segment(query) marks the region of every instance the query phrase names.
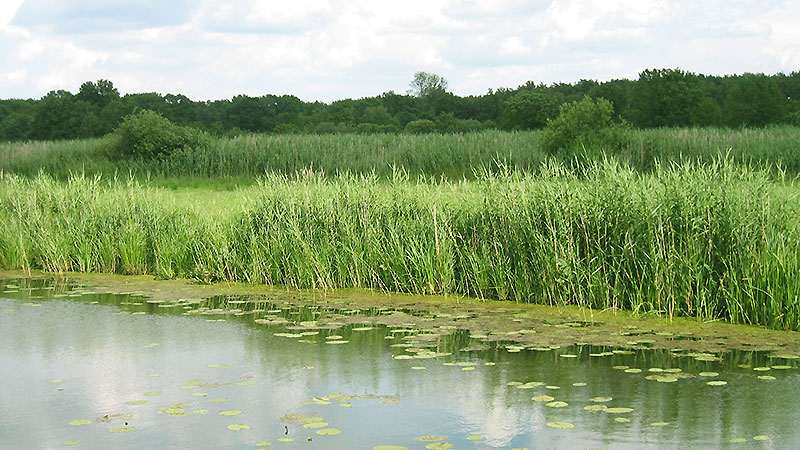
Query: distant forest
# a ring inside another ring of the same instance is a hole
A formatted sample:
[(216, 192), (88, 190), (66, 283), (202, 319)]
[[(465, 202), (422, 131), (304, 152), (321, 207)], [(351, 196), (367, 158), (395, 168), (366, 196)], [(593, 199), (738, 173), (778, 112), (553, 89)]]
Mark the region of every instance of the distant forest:
[(0, 99), (0, 141), (72, 139), (102, 136), (114, 130), (125, 116), (137, 110), (153, 110), (177, 124), (192, 126), (220, 136), (251, 132), (266, 133), (325, 133), (460, 132), (491, 128), (513, 130), (541, 128), (558, 114), (560, 105), (579, 100), (585, 96), (605, 98), (612, 103), (616, 117), (640, 128), (698, 126), (761, 127), (773, 124), (800, 124), (800, 72), (771, 75), (746, 73), (742, 75), (708, 76), (676, 69), (643, 70), (637, 80), (617, 79), (600, 83), (592, 80), (546, 85), (529, 82), (514, 89), (500, 88), (482, 95), (461, 97), (448, 92), (446, 80), (436, 75), (418, 71), (408, 92), (401, 94), (390, 91), (374, 97), (340, 100), (329, 103), (303, 101), (291, 95), (236, 96), (229, 100), (196, 101), (179, 94), (144, 93), (120, 95), (110, 80), (83, 83), (76, 94), (64, 90), (52, 91), (40, 99)]

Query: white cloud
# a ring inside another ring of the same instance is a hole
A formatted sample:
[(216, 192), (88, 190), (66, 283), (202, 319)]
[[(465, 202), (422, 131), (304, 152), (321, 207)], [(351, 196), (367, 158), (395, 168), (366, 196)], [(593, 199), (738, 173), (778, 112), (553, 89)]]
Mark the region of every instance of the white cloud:
[(513, 36), (506, 39), (501, 43), (499, 51), (500, 55), (529, 55), (532, 51), (531, 47), (524, 43), (523, 40), (515, 36)]
[(0, 5), (0, 26), (7, 25), (12, 19), (21, 5), (23, 4), (25, 0), (4, 0)]
[(580, 42), (588, 40), (642, 38), (646, 33), (647, 27), (664, 17), (671, 2), (664, 0), (605, 0), (601, 2), (590, 0), (554, 0), (542, 18), (541, 27), (545, 33), (544, 42), (548, 44), (561, 41), (570, 42)]
[(789, 72), (790, 70), (795, 71), (800, 70), (800, 25), (800, 4), (792, 3), (787, 5), (779, 11), (771, 12), (765, 15), (765, 19), (768, 20), (770, 31), (768, 40), (764, 47), (764, 53), (769, 56), (775, 59), (780, 69)]
[[(125, 22), (111, 5), (95, 17), (86, 18), (66, 0), (55, 1), (60, 11), (69, 11), (69, 25), (46, 22), (53, 17), (32, 15), (43, 3), (39, 0), (20, 9), (21, 0), (12, 0), (0, 5), (0, 97), (40, 96), (52, 89), (76, 89), (83, 81), (110, 78), (122, 92), (147, 91), (182, 93), (197, 99), (225, 98), (237, 94), (291, 93), (307, 100), (329, 100), (378, 94), (390, 90), (404, 92), (415, 70), (425, 70), (445, 76), (455, 94), (478, 94), (495, 87), (514, 87), (530, 80), (537, 82), (571, 82), (583, 78), (631, 77), (647, 67), (677, 67), (707, 73), (794, 70), (800, 65), (800, 39), (796, 24), (800, 22), (800, 7), (788, 0), (711, 0), (707, 2), (655, 0), (409, 0), (405, 2), (377, 2), (370, 0), (294, 0), (288, 3), (246, 0), (212, 0), (163, 4), (165, 20), (149, 23), (138, 18)], [(117, 21), (128, 25), (122, 29), (90, 28), (99, 15), (106, 23)], [(26, 20), (10, 26), (15, 10), (26, 8)], [(76, 24), (89, 24), (87, 29), (74, 30)]]
[(8, 72), (4, 72), (0, 73), (0, 85), (11, 84), (22, 82), (27, 79), (27, 70), (23, 69), (18, 70), (13, 70)]

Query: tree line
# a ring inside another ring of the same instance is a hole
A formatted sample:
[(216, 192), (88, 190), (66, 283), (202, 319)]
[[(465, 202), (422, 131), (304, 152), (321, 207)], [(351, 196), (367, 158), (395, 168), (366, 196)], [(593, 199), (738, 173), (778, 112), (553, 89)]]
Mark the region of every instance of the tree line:
[(180, 94), (141, 93), (121, 95), (110, 80), (84, 82), (76, 94), (63, 90), (51, 91), (40, 99), (0, 99), (0, 141), (73, 139), (103, 136), (115, 130), (126, 116), (139, 110), (155, 111), (176, 124), (195, 127), (215, 135), (231, 135), (249, 132), (284, 133), (323, 133), (462, 132), (488, 128), (512, 130), (541, 128), (558, 114), (561, 105), (578, 101), (586, 97), (607, 99), (612, 106), (615, 119), (642, 128), (694, 126), (761, 127), (773, 124), (800, 124), (800, 72), (773, 75), (746, 73), (741, 75), (709, 76), (676, 69), (649, 69), (640, 73), (637, 80), (617, 79), (604, 82), (591, 80), (547, 85), (530, 81), (516, 88), (489, 89), (484, 95), (458, 96), (448, 91), (446, 80), (438, 75), (422, 72), (416, 73), (408, 92), (401, 94), (391, 91), (372, 97), (324, 102), (305, 102), (292, 95), (235, 96), (229, 100), (196, 101)]

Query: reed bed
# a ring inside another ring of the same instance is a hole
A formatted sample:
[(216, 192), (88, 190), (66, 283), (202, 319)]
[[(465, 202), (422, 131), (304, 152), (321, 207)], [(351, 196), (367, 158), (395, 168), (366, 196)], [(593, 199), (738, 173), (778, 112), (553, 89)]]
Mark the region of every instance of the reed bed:
[(63, 183), (43, 174), (32, 178), (5, 176), (0, 182), (0, 264), (9, 268), (151, 274), (162, 277), (189, 277), (204, 281), (231, 280), (318, 289), (357, 287), (423, 294), (451, 294), (598, 309), (625, 309), (643, 313), (696, 316), (705, 320), (721, 319), (793, 330), (800, 328), (800, 236), (798, 192), (793, 186), (778, 186), (768, 173), (722, 160), (707, 164), (693, 163), (658, 165), (646, 174), (607, 160), (577, 171), (558, 164), (542, 165), (534, 172), (478, 173), (472, 181), (415, 178), (400, 170), (387, 177), (357, 174), (324, 177), (307, 172), (293, 176), (269, 174), (226, 214), (205, 214), (202, 207), (168, 201), (169, 192), (142, 186), (134, 180), (104, 181), (98, 177), (75, 176)]
[[(308, 169), (328, 174), (349, 173), (374, 173), (380, 176), (389, 176), (399, 167), (413, 175), (444, 176), (454, 179), (471, 177), (475, 168), (498, 172), (504, 167), (535, 173), (544, 161), (571, 163), (555, 155), (547, 156), (539, 146), (539, 132), (480, 131), (474, 133), (410, 135), (401, 134), (251, 135), (216, 139), (207, 147), (181, 151), (163, 159), (121, 158), (111, 152), (108, 138), (100, 139), (48, 142), (0, 143), (0, 170), (30, 177), (41, 171), (62, 179), (72, 174), (135, 175), (139, 177), (250, 177), (273, 173), (293, 174), (298, 171)], [(697, 161), (709, 163), (723, 156), (739, 163), (776, 171), (778, 167), (792, 174), (800, 173), (800, 127), (780, 126), (763, 129), (669, 128), (632, 131), (632, 144), (626, 149), (611, 155), (623, 164), (641, 171), (653, 171), (658, 163)], [(604, 148), (586, 148), (583, 160), (601, 160), (608, 155)]]

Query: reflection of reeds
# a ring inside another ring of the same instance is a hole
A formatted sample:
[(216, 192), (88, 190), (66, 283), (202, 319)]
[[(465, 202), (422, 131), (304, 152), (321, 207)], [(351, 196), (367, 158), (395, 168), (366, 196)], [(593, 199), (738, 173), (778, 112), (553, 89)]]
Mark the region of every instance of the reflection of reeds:
[[(109, 142), (103, 139), (47, 142), (0, 143), (0, 168), (9, 173), (35, 175), (40, 171), (63, 178), (72, 173), (97, 174), (134, 173), (140, 176), (255, 176), (270, 172), (292, 174), (313, 167), (315, 173), (375, 173), (381, 176), (390, 176), (394, 167), (401, 167), (411, 174), (443, 175), (455, 178), (470, 177), (474, 168), (485, 168), (497, 172), (501, 166), (536, 171), (545, 158), (538, 145), (539, 132), (515, 132), (483, 131), (474, 133), (442, 135), (437, 134), (415, 135), (382, 134), (374, 135), (345, 134), (325, 135), (248, 135), (214, 140), (210, 146), (190, 151), (181, 151), (164, 160), (122, 159), (108, 152)], [(652, 170), (657, 162), (686, 161), (710, 162), (724, 154), (732, 160), (772, 168), (779, 165), (792, 174), (800, 172), (800, 154), (795, 147), (800, 138), (800, 127), (781, 126), (764, 129), (720, 129), (710, 128), (637, 130), (632, 132), (632, 146), (614, 156), (623, 163), (639, 170)], [(603, 149), (587, 148), (589, 157), (603, 157)]]
[[(413, 180), (399, 171), (387, 179), (371, 176), (307, 177), (267, 176), (251, 191), (256, 198), (242, 205), (232, 204), (227, 214), (202, 214), (202, 207), (186, 207), (170, 199), (168, 193), (144, 187), (133, 181), (106, 182), (96, 178), (74, 177), (62, 183), (45, 176), (24, 179), (7, 175), (0, 183), (0, 266), (58, 271), (89, 271), (193, 277), (202, 280), (232, 280), (315, 288), (366, 287), (417, 293), (452, 293), (520, 301), (690, 315), (796, 329), (800, 328), (800, 246), (800, 213), (794, 190), (769, 182), (767, 174), (725, 162), (658, 167), (645, 175), (606, 161), (578, 173), (559, 166), (545, 166), (535, 175), (514, 174), (482, 175), (468, 182)], [(198, 190), (197, 204), (206, 195)]]

